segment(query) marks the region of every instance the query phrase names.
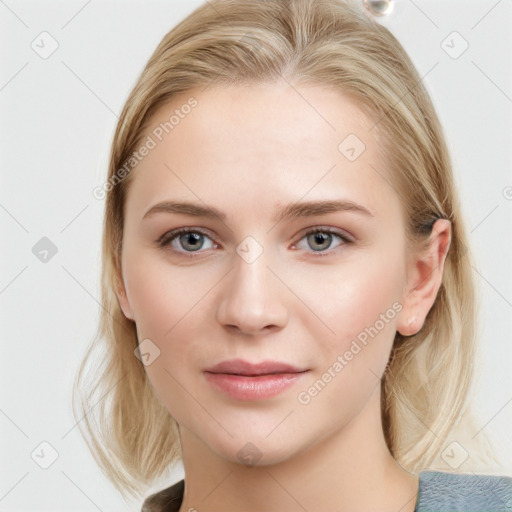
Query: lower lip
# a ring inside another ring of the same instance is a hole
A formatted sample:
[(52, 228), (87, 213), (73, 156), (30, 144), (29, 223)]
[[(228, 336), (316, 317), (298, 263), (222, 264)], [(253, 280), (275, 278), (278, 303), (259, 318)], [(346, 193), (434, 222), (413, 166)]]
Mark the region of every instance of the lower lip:
[(228, 374), (205, 372), (205, 377), (215, 388), (236, 399), (250, 401), (265, 399), (275, 396), (294, 385), (306, 372), (295, 373), (277, 374), (258, 376), (244, 376)]

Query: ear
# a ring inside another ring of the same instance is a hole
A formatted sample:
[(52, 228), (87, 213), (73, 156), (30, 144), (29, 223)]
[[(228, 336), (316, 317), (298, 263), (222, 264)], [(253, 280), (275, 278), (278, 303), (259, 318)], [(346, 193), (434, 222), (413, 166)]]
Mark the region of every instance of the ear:
[(123, 279), (118, 278), (117, 282), (117, 286), (116, 293), (118, 300), (120, 306), (125, 316), (130, 320), (134, 320), (134, 315), (127, 296), (126, 289)]
[(407, 276), (407, 281), (402, 298), (402, 304), (403, 308), (398, 318), (397, 329), (400, 334), (407, 336), (415, 334), (422, 328), (426, 317), (434, 303), (442, 281), (445, 260), (451, 243), (451, 222), (446, 219), (437, 219), (433, 226), (427, 249), (413, 256), (408, 263)]

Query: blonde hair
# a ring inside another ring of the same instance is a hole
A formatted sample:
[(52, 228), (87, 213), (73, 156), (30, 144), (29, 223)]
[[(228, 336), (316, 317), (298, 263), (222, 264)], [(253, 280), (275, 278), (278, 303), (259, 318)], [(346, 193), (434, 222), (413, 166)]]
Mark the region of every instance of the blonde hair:
[[(124, 202), (133, 173), (118, 173), (137, 147), (153, 113), (179, 93), (210, 84), (253, 84), (283, 79), (291, 83), (317, 83), (334, 88), (351, 97), (375, 122), (393, 185), (402, 200), (410, 249), (426, 244), (433, 222), (441, 217), (452, 222), (452, 239), (439, 292), (420, 332), (411, 336), (396, 335), (390, 361), (382, 382), (382, 418), (386, 441), (394, 458), (411, 473), (430, 468), (450, 433), (464, 413), (472, 379), (475, 354), (476, 310), (471, 257), (442, 128), (430, 99), (408, 55), (390, 31), (375, 21), (353, 2), (334, 0), (209, 0), (166, 34), (152, 55), (127, 100), (118, 123), (111, 148), (102, 242), (102, 310), (97, 335), (86, 354), (74, 385), (80, 396), (73, 401), (79, 424), (93, 454), (103, 471), (123, 495), (141, 493), (182, 456), (177, 424), (154, 392), (141, 362), (133, 355), (138, 343), (135, 323), (124, 316), (114, 291), (122, 284), (121, 266)], [(96, 359), (94, 351), (103, 341), (103, 355)], [(91, 366), (91, 382), (86, 382), (85, 372)]]

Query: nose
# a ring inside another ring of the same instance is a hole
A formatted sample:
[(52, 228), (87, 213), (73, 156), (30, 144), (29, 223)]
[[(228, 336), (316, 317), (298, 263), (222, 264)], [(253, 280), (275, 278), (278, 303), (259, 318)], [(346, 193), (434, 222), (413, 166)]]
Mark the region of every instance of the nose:
[(280, 329), (287, 323), (288, 313), (285, 303), (287, 288), (275, 274), (279, 274), (274, 268), (270, 269), (267, 254), (265, 250), (253, 261), (242, 257), (235, 252), (233, 258), (233, 268), (223, 280), (224, 284), (217, 310), (217, 321), (228, 330), (250, 335), (260, 335), (268, 331)]

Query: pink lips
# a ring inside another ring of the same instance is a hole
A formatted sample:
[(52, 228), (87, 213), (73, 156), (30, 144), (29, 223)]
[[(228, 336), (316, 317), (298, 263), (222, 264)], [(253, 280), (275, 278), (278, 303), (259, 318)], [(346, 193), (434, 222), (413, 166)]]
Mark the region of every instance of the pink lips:
[(280, 393), (298, 381), (308, 370), (302, 370), (294, 366), (284, 363), (273, 361), (266, 361), (254, 364), (238, 359), (222, 362), (205, 370), (205, 376), (212, 386), (233, 398), (240, 400), (258, 400), (272, 397)]

